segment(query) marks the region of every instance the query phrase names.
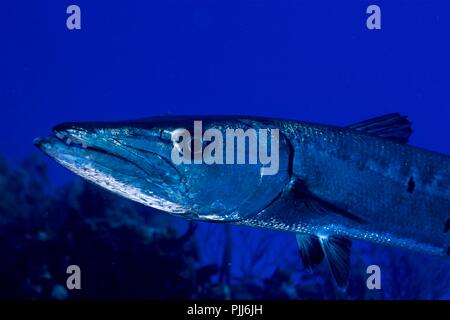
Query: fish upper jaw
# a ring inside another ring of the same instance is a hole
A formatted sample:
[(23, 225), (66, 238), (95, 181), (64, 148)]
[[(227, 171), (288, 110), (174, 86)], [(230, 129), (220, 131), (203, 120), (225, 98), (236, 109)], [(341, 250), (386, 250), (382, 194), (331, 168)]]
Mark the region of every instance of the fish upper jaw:
[(155, 153), (146, 153), (145, 156), (140, 152), (123, 145), (117, 140), (112, 139), (106, 132), (77, 129), (73, 128), (54, 130), (53, 135), (37, 138), (33, 141), (36, 146), (54, 160), (76, 174), (108, 190), (135, 201), (169, 213), (182, 214), (186, 213), (188, 209), (183, 206), (178, 200), (181, 196), (182, 187), (180, 183), (180, 176), (176, 168), (163, 157)]

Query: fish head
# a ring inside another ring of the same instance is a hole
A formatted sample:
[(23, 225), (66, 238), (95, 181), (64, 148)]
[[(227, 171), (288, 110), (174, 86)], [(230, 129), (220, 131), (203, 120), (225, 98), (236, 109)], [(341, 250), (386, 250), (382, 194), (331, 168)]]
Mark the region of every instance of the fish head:
[[(54, 127), (52, 135), (36, 139), (35, 143), (43, 152), (74, 173), (108, 190), (127, 198), (151, 207), (185, 218), (220, 222), (237, 221), (256, 215), (272, 203), (281, 193), (289, 181), (289, 168), (290, 150), (287, 139), (281, 134), (276, 137), (269, 135), (276, 130), (255, 120), (241, 121), (234, 119), (211, 119), (203, 120), (200, 136), (193, 117), (157, 117), (138, 121), (115, 122), (80, 122), (64, 123)], [(260, 146), (264, 146), (264, 141), (259, 139), (264, 133), (272, 150), (266, 150), (276, 162), (276, 172), (268, 170), (268, 162), (250, 161), (251, 150), (258, 159), (259, 149), (249, 148), (250, 138)], [(240, 130), (247, 133), (249, 128), (254, 129), (252, 137), (248, 136), (243, 150), (234, 145), (227, 145), (227, 130)], [(213, 138), (203, 135), (209, 129), (217, 135)], [(226, 161), (229, 153), (234, 153), (234, 161)], [(220, 133), (224, 140), (219, 144)], [(244, 157), (238, 162), (239, 153)], [(215, 140), (215, 148), (210, 148)], [(188, 136), (179, 133), (189, 132)]]

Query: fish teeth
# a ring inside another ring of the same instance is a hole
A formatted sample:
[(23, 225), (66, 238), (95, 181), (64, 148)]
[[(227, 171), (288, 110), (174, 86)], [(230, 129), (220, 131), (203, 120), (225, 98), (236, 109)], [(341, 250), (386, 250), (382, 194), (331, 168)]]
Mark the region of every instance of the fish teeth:
[(60, 132), (55, 132), (55, 136), (61, 140), (64, 141), (65, 144), (69, 146), (73, 143), (75, 143), (79, 145), (84, 149), (86, 149), (88, 146), (86, 142), (79, 139)]

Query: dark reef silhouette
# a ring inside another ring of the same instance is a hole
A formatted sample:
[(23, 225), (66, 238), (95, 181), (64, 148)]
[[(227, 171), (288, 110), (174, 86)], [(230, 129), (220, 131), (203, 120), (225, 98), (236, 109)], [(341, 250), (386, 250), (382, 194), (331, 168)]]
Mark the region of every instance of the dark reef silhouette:
[[(0, 298), (5, 299), (435, 299), (448, 297), (450, 293), (449, 262), (444, 259), (413, 253), (402, 250), (356, 243), (352, 259), (352, 269), (349, 287), (345, 293), (336, 289), (326, 267), (320, 266), (313, 274), (304, 270), (293, 246), (290, 261), (275, 260), (273, 250), (283, 251), (289, 249), (270, 247), (272, 233), (239, 228), (239, 232), (231, 232), (233, 227), (213, 224), (214, 234), (221, 234), (214, 250), (203, 250), (205, 242), (213, 240), (198, 231), (198, 223), (186, 223), (114, 195), (77, 178), (57, 188), (49, 186), (46, 165), (39, 156), (31, 155), (19, 164), (11, 166), (0, 156), (0, 251), (2, 255), (0, 266)], [(382, 290), (367, 290), (365, 269), (368, 264), (379, 264), (382, 269)], [(68, 290), (66, 286), (66, 267), (72, 264), (79, 265), (82, 271), (82, 290)], [(264, 273), (254, 266), (264, 264), (272, 266), (272, 271)], [(296, 241), (289, 235), (283, 235), (285, 241)], [(233, 264), (238, 264), (242, 267), (237, 271)]]

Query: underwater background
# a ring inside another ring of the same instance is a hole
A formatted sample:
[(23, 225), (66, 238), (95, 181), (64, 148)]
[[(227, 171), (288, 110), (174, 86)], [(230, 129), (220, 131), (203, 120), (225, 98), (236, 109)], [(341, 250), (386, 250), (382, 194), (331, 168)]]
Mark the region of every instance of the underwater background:
[[(3, 1), (0, 12), (0, 298), (7, 299), (450, 299), (450, 263), (447, 259), (359, 242), (353, 243), (350, 285), (346, 292), (337, 291), (325, 263), (312, 273), (303, 268), (293, 234), (216, 224), (185, 221), (118, 197), (81, 180), (37, 151), (32, 144), (33, 138), (49, 133), (53, 125), (66, 121), (124, 120), (156, 115), (193, 115), (238, 114), (303, 120), (328, 124), (344, 125), (392, 112), (408, 115), (414, 130), (410, 144), (450, 155), (450, 1), (433, 0), (359, 1), (242, 0), (238, 1), (191, 0), (139, 1), (21, 1)], [(82, 290), (66, 290), (66, 267), (73, 264), (79, 265), (82, 271)], [(380, 265), (382, 273), (382, 290), (367, 290), (366, 267), (371, 264)], [(68, 30), (66, 9), (71, 3), (81, 7), (81, 30)], [(381, 30), (368, 30), (366, 9), (371, 3), (381, 7)]]

